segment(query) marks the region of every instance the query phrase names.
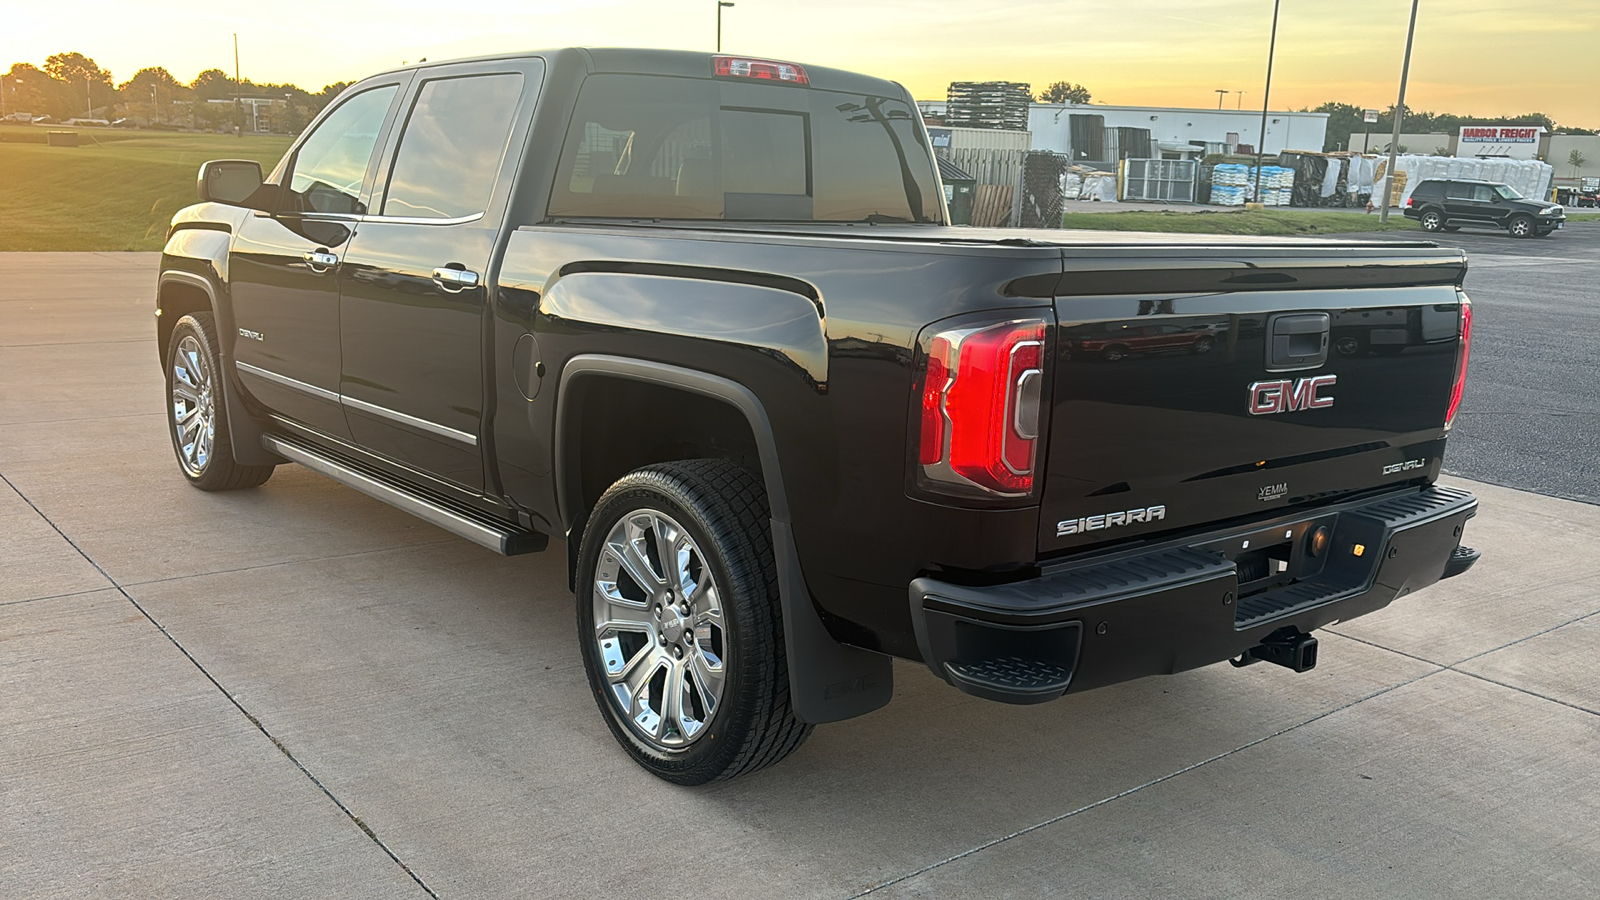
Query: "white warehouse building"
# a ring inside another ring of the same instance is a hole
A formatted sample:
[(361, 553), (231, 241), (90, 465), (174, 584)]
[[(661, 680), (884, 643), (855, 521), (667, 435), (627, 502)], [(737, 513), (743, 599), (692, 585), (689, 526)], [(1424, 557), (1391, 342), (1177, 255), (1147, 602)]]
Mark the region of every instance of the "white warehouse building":
[[(1105, 165), (1125, 157), (1166, 158), (1170, 159), (1197, 158), (1208, 153), (1230, 152), (1240, 144), (1255, 148), (1261, 127), (1261, 111), (1035, 103), (1030, 106), (1031, 149), (1069, 154), (1076, 163)], [(1273, 156), (1284, 150), (1322, 151), (1329, 117), (1326, 113), (1269, 111), (1263, 153)], [(925, 116), (942, 116), (946, 105), (941, 100), (918, 103)], [(1141, 141), (1138, 130), (1148, 130), (1148, 139)]]
[[(1151, 158), (1195, 158), (1211, 152), (1230, 152), (1241, 143), (1255, 149), (1262, 122), (1260, 111), (1082, 105), (1057, 105), (1035, 104), (1030, 108), (1029, 129), (1033, 133), (1032, 149), (1069, 154), (1077, 163), (1113, 162), (1125, 153), (1112, 154), (1113, 141), (1102, 141), (1100, 154), (1095, 154), (1092, 147), (1075, 146), (1072, 122), (1073, 116), (1101, 116), (1107, 133), (1117, 129), (1149, 129)], [(1322, 151), (1329, 116), (1325, 113), (1270, 111), (1262, 151), (1269, 156), (1287, 150)]]

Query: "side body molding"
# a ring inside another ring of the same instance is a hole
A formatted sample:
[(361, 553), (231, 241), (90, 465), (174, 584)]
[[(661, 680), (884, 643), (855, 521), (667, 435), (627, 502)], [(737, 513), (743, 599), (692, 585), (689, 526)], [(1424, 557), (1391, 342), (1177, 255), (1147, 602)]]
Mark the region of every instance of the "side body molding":
[[(218, 330), (219, 353), (225, 375), (223, 397), (233, 458), (241, 465), (278, 465), (286, 460), (266, 450), (261, 441), (263, 432), (258, 422), (245, 406), (242, 399), (242, 388), (238, 380), (232, 352), (232, 338), (233, 318), (230, 311), (221, 307), (215, 285), (208, 279), (199, 275), (178, 270), (169, 270), (161, 273), (158, 287), (172, 281), (203, 290), (208, 297)], [(161, 348), (164, 361), (165, 348)]]
[(596, 376), (620, 377), (666, 385), (726, 402), (743, 414), (751, 427), (761, 460), (770, 509), (792, 703), (798, 718), (814, 724), (850, 719), (887, 705), (893, 694), (892, 665), (888, 656), (839, 643), (827, 632), (805, 583), (792, 530), (789, 507), (770, 421), (760, 400), (746, 387), (721, 376), (662, 363), (607, 355), (586, 354), (573, 357), (563, 369), (557, 397), (555, 473), (560, 516), (568, 534), (569, 558), (573, 558), (573, 497), (578, 489), (568, 481), (572, 467), (567, 462), (572, 413), (568, 406), (573, 382)]

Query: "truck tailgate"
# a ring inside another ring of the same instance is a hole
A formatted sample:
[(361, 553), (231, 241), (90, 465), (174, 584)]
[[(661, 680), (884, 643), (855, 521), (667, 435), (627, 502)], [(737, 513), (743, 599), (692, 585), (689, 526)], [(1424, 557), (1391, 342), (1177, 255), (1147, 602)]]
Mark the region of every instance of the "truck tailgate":
[(1458, 254), (1437, 252), (1433, 259), (1191, 261), (1186, 273), (1178, 259), (1114, 273), (1101, 267), (1075, 275), (1070, 257), (1056, 304), (1058, 326), (1039, 546), (1044, 556), (1270, 514), (1285, 507), (1320, 504), (1363, 491), (1432, 480), (1439, 472), (1458, 354), (1464, 262)]

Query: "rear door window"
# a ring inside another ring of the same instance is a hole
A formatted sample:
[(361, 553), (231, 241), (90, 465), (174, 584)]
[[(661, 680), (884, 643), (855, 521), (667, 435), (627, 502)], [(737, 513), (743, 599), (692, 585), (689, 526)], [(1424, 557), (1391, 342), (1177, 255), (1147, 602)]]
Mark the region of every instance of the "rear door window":
[(1446, 197), (1450, 199), (1458, 199), (1469, 200), (1473, 198), (1472, 186), (1467, 184), (1451, 183), (1446, 190)]
[(821, 90), (642, 75), (594, 75), (585, 80), (564, 148), (549, 214), (562, 217), (657, 218), (790, 221), (939, 221), (941, 216), (931, 153), (917, 128), (916, 110), (902, 100)]
[(466, 218), (485, 211), (500, 171), (521, 98), (523, 76), (517, 72), (434, 79), (423, 83), (407, 117), (389, 179), (381, 212), (383, 216), (440, 219)]

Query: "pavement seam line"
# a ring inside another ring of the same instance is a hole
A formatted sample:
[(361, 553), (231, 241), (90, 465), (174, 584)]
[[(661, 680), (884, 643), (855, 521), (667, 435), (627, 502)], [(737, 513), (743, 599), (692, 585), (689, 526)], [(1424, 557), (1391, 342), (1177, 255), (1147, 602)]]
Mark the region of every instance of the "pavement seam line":
[(438, 900), (439, 895), (407, 864), (358, 816), (348, 807), (295, 756), (278, 738), (271, 734), (260, 720), (248, 711), (232, 693), (225, 688), (181, 642), (80, 547), (4, 474), (0, 472), (0, 479), (24, 501), (86, 561), (111, 583), (113, 589), (122, 596), (174, 646), (223, 696), (236, 709), (265, 737), (361, 831), (431, 897)]
[(1600, 716), (1600, 710), (1592, 709), (1527, 688), (1498, 680), (1482, 674), (1457, 668), (1461, 665), (1591, 618), (1600, 615), (1600, 611), (1595, 611), (1496, 647), (1462, 659), (1453, 664), (1445, 664), (1349, 635), (1333, 632), (1341, 637), (1373, 648), (1387, 651), (1417, 661), (1439, 666), (1445, 670), (1476, 679), (1578, 711)]
[(115, 589), (114, 583), (106, 586), (61, 594), (0, 602), (0, 608), (23, 604), (79, 597)]
[(404, 550), (412, 550), (452, 543), (460, 539), (452, 536), (447, 536), (434, 541), (365, 550), (354, 551), (347, 553), (287, 560), (276, 562), (258, 564), (208, 572), (194, 573), (142, 581), (130, 581), (125, 584), (129, 587), (138, 587), (164, 584), (184, 580), (268, 569), (286, 566), (343, 559)]
[(883, 882), (858, 893), (850, 895), (846, 900), (854, 900), (920, 876), (948, 864), (974, 855), (998, 845), (1114, 802), (1262, 744), (1365, 702), (1446, 671), (1446, 667), (1441, 666), (1431, 671), (1381, 689), (1244, 744), (1117, 793), (978, 845), (916, 870)]

